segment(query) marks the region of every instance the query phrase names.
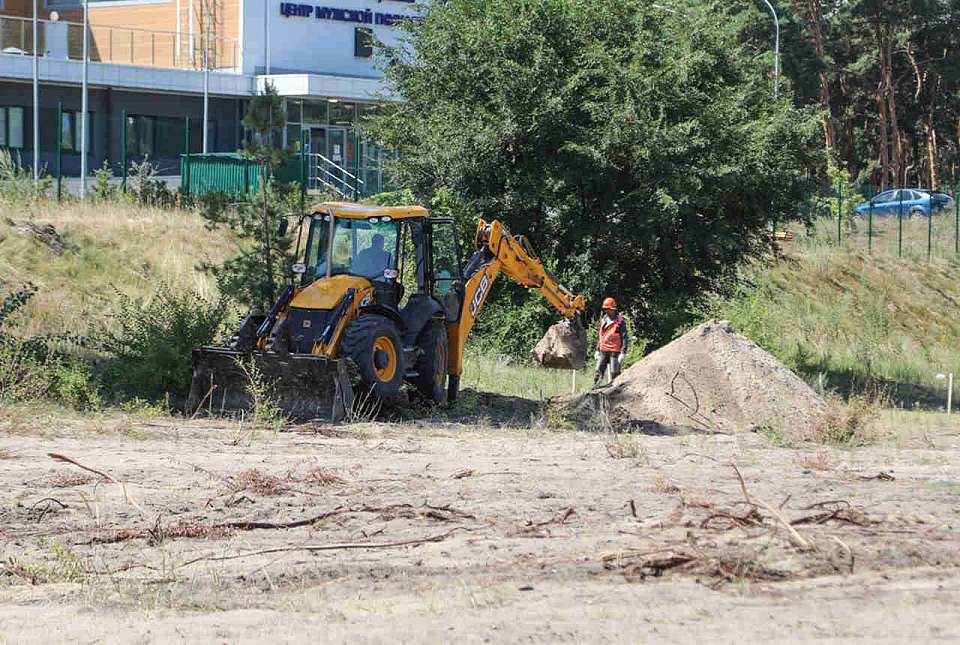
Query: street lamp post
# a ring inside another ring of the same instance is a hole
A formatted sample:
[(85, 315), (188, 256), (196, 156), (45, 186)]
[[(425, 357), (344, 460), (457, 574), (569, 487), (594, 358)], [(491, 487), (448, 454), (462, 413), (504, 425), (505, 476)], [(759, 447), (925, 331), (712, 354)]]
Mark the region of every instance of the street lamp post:
[[(88, 160), (88, 70), (89, 48), (89, 21), (88, 0), (83, 0), (82, 71), (81, 123), (80, 140), (81, 162), (79, 195), (82, 200), (86, 194), (86, 183)], [(57, 127), (62, 127), (59, 123)]]
[(767, 7), (774, 21), (775, 29), (775, 46), (774, 71), (775, 75), (774, 84), (774, 98), (777, 99), (779, 95), (780, 58), (780, 30), (779, 19), (775, 9), (769, 0), (762, 0)]
[(39, 130), (40, 126), (39, 111), (39, 57), (38, 48), (39, 44), (38, 31), (38, 0), (33, 0), (33, 7), (32, 33), (33, 43), (33, 136), (33, 170), (34, 184), (39, 185), (40, 167), (40, 149), (39, 140), (40, 134)]
[(210, 40), (211, 14), (208, 9), (205, 19), (204, 26), (205, 30), (204, 55), (203, 59), (204, 65), (203, 104), (203, 125), (202, 148), (203, 154), (209, 153), (208, 146), (209, 93), (210, 67), (209, 58)]

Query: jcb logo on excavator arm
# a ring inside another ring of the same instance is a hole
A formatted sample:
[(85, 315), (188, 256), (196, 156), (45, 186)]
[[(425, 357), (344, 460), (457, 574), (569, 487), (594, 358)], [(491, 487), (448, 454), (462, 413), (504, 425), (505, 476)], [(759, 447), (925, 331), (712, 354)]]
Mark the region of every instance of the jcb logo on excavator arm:
[(483, 301), (486, 292), (490, 284), (490, 280), (488, 275), (484, 273), (477, 290), (471, 302), (470, 313), (471, 317), (475, 318), (478, 311)]

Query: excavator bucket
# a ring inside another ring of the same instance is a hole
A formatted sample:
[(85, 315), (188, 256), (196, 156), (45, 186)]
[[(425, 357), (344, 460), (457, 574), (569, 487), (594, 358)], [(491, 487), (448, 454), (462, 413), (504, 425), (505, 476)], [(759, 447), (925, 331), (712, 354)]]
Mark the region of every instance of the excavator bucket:
[(586, 363), (587, 347), (586, 333), (578, 320), (565, 320), (550, 327), (546, 334), (532, 351), (535, 362), (542, 367), (573, 370), (584, 368)]
[(311, 419), (318, 418), (338, 421), (346, 417), (353, 406), (353, 390), (345, 361), (316, 356), (291, 354), (284, 356), (273, 353), (259, 352), (243, 353), (223, 348), (201, 347), (193, 350), (193, 377), (187, 407), (189, 413), (221, 414), (229, 411), (254, 410), (260, 397), (265, 397), (290, 417), (296, 419)]

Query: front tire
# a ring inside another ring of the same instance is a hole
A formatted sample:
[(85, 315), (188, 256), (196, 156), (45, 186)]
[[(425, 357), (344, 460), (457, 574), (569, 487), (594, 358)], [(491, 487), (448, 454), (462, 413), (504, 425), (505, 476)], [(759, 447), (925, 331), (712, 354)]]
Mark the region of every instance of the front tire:
[(447, 329), (443, 321), (430, 321), (418, 337), (417, 344), (420, 350), (420, 355), (415, 366), (416, 374), (412, 382), (421, 396), (437, 405), (444, 405), (447, 401), (447, 395), (449, 348)]
[(388, 403), (396, 402), (401, 396), (405, 370), (401, 337), (395, 324), (384, 316), (369, 314), (360, 317), (347, 328), (342, 345), (343, 355), (355, 363), (359, 371), (361, 391), (365, 393), (369, 392), (382, 401)]

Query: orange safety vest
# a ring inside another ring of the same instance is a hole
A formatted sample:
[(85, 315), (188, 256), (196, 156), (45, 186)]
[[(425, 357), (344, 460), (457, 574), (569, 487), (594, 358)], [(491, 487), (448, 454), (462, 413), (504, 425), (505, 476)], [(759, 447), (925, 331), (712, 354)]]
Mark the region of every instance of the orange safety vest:
[(601, 317), (599, 333), (599, 352), (620, 353), (624, 345), (624, 340), (620, 332), (621, 325), (624, 321), (623, 317), (618, 315), (616, 319), (605, 323)]

